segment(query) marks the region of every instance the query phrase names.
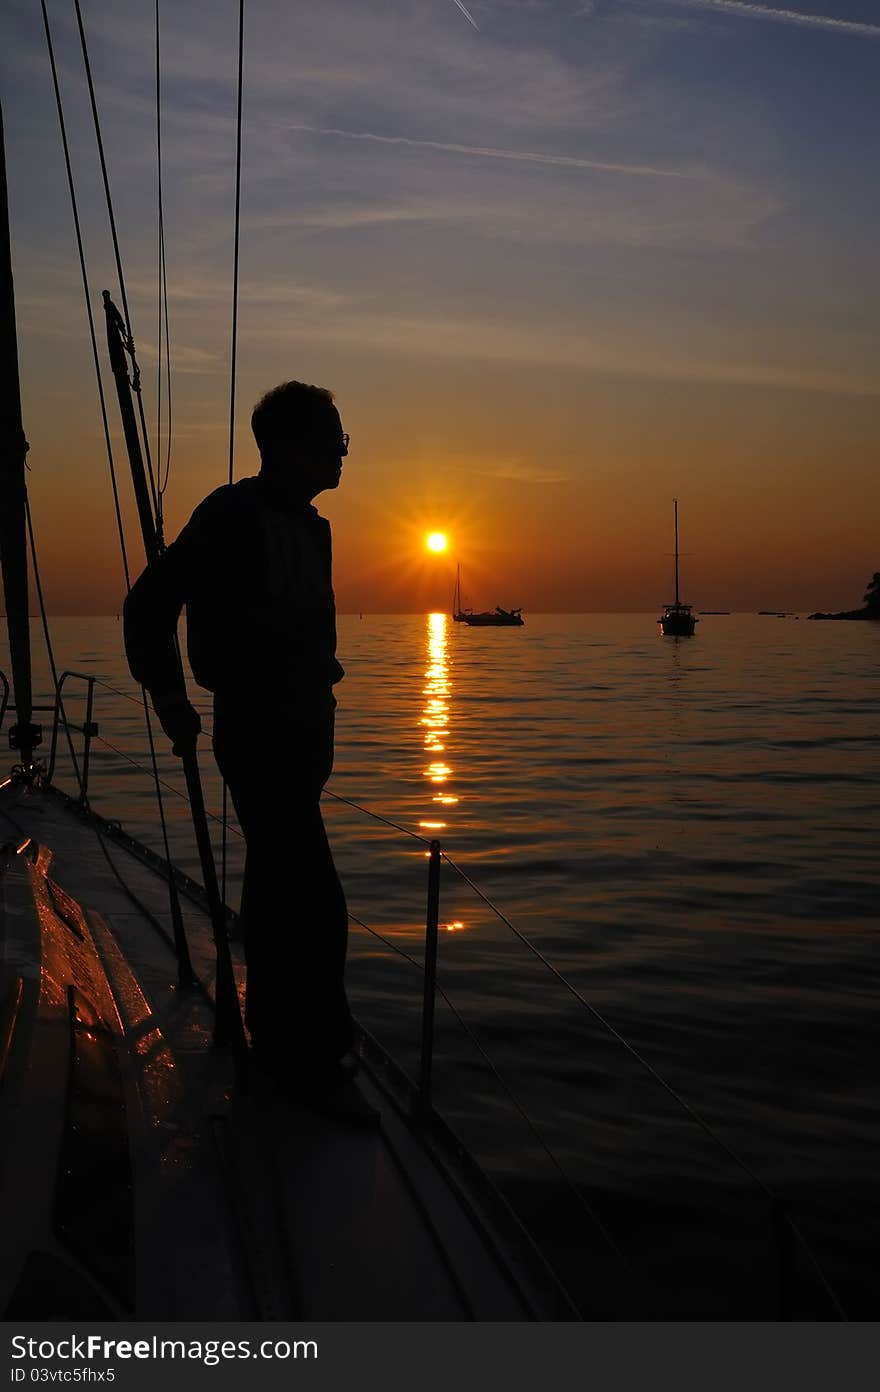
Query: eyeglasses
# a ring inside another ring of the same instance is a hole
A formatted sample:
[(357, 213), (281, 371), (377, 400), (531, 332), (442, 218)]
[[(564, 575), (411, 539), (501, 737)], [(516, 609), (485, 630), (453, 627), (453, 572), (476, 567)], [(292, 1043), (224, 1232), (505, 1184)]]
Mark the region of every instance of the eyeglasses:
[(307, 437), (297, 442), (296, 448), (310, 457), (345, 457), (349, 452), (350, 436), (347, 432), (331, 440), (325, 436), (319, 437)]

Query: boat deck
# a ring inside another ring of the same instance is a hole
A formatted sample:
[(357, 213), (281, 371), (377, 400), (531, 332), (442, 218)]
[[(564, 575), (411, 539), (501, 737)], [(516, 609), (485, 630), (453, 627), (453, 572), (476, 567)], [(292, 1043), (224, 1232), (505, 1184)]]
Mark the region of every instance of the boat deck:
[[(0, 1305), (10, 1314), (42, 1318), (104, 1313), (153, 1319), (518, 1320), (573, 1317), (573, 1311), (545, 1271), (532, 1280), (527, 1239), (504, 1250), (483, 1189), (469, 1196), (466, 1170), (456, 1174), (424, 1131), (394, 1100), (368, 1059), (358, 1082), (381, 1114), (381, 1127), (367, 1132), (317, 1116), (260, 1081), (236, 1090), (231, 1056), (212, 1045), (214, 956), (208, 915), (181, 894), (181, 906), (200, 991), (177, 986), (167, 881), (59, 795), (8, 784), (0, 790), (0, 843), (4, 843), (0, 881), (0, 1003), (0, 1109), (14, 1136), (0, 1168), (0, 1190), (7, 1255), (0, 1278)], [(233, 942), (236, 978), (243, 992), (242, 952)]]

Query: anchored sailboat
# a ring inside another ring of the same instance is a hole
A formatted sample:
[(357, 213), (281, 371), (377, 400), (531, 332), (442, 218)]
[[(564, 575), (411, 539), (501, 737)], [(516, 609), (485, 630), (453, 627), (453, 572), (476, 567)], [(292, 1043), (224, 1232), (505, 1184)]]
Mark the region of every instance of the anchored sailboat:
[(675, 536), (674, 569), (675, 598), (673, 603), (664, 605), (664, 611), (657, 621), (664, 636), (693, 636), (698, 619), (692, 614), (692, 605), (681, 602), (679, 587), (679, 544), (678, 521), (678, 500), (674, 499), (674, 532)]
[(456, 583), (453, 599), (453, 620), (470, 626), (485, 627), (493, 626), (500, 627), (523, 626), (522, 608), (508, 610), (497, 605), (495, 610), (476, 613), (469, 608), (462, 608), (461, 589), (460, 564), (457, 568)]

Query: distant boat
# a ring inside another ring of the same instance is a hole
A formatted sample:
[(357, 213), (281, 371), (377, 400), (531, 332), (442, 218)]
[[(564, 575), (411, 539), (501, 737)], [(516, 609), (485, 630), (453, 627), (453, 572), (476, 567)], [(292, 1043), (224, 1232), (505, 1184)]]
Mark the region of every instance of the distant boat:
[(453, 610), (452, 617), (455, 622), (461, 622), (469, 626), (523, 626), (524, 622), (521, 608), (507, 610), (498, 605), (494, 611), (475, 613), (470, 609), (463, 609), (461, 599), (460, 564), (457, 568), (456, 584), (453, 600)]
[(674, 508), (675, 551), (674, 556), (675, 599), (673, 603), (664, 605), (664, 612), (658, 620), (661, 633), (665, 636), (694, 636), (695, 626), (698, 620), (692, 612), (692, 606), (681, 602), (679, 595), (679, 555), (678, 532), (678, 504), (675, 498)]

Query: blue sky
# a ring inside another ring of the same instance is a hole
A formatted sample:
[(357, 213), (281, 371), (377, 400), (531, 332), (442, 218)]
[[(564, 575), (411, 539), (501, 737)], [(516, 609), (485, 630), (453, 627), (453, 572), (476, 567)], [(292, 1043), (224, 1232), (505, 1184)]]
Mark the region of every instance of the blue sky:
[[(848, 603), (876, 565), (876, 502), (878, 127), (880, 13), (864, 0), (803, 0), (787, 6), (720, 0), (473, 0), (466, 16), (452, 0), (330, 0), (311, 6), (248, 0), (246, 18), (238, 471), (254, 471), (246, 409), (264, 388), (289, 375), (334, 386), (356, 445), (345, 487), (326, 507), (336, 526), (340, 601), (391, 609), (431, 599), (433, 579), (403, 562), (422, 523), (455, 529), (476, 573), (522, 577), (534, 608), (630, 608), (661, 601), (667, 561), (666, 509), (677, 492), (695, 538), (692, 577), (707, 608)], [(165, 196), (175, 393), (174, 469), (167, 503), (172, 533), (202, 494), (224, 480), (227, 430), (237, 3), (186, 0), (162, 6)], [(108, 506), (70, 217), (39, 7), (9, 0), (2, 19), (2, 70), (26, 411), (35, 464), (34, 489)], [(152, 7), (123, 0), (83, 0), (137, 336), (147, 381), (155, 370), (155, 75)], [(50, 2), (95, 300), (115, 282), (71, 4)], [(85, 567), (75, 603), (94, 608), (116, 583), (110, 542), (96, 567)]]

